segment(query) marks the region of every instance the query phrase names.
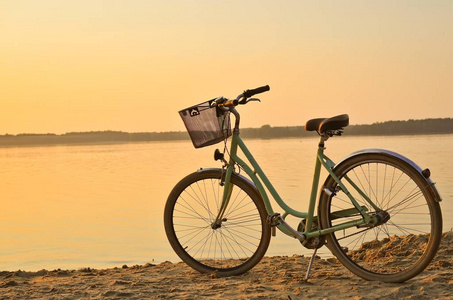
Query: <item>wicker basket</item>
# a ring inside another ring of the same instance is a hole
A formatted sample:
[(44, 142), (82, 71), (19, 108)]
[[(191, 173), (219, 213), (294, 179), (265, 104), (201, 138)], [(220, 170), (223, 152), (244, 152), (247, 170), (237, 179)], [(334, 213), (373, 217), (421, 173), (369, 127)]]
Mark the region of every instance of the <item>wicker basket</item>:
[(229, 112), (222, 111), (216, 107), (211, 107), (211, 104), (215, 99), (181, 110), (179, 113), (191, 138), (193, 144), (195, 148), (199, 148), (215, 144), (222, 141), (231, 136), (231, 129)]

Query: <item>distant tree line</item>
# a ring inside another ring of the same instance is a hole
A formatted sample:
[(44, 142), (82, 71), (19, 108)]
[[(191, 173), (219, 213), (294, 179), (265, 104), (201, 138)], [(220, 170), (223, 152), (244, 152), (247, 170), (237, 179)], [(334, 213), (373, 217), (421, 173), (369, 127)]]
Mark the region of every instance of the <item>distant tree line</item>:
[(189, 138), (188, 137), (186, 132), (154, 132), (130, 133), (119, 131), (93, 131), (91, 132), (71, 132), (59, 135), (50, 133), (46, 134), (34, 134), (0, 135), (0, 146), (40, 145), (65, 144), (106, 143), (119, 143), (136, 142), (159, 141), (181, 140)]
[[(131, 133), (119, 131), (92, 131), (90, 132), (71, 132), (59, 135), (51, 133), (43, 134), (34, 134), (0, 135), (0, 146), (17, 146), (40, 145), (65, 144), (119, 143), (158, 141), (188, 140), (189, 136), (187, 132), (153, 132)], [(378, 135), (406, 135), (429, 134), (449, 134), (453, 133), (453, 118), (444, 118), (442, 119), (408, 120), (406, 121), (391, 121), (376, 123), (369, 125), (351, 125), (345, 128), (344, 134), (349, 136)], [(305, 131), (304, 126), (273, 127), (269, 125), (264, 125), (259, 128), (247, 128), (241, 129), (241, 135), (245, 138), (261, 138), (265, 139), (276, 138), (296, 137), (300, 138), (307, 137), (313, 137), (315, 133)]]
[(405, 135), (428, 134), (446, 134), (453, 133), (453, 118), (445, 118), (443, 119), (433, 119), (415, 120), (411, 119), (406, 121), (390, 121), (368, 125), (356, 125), (347, 127), (345, 133), (352, 135)]
[[(453, 118), (444, 118), (442, 119), (430, 119), (418, 120), (396, 121), (389, 121), (376, 123), (369, 125), (350, 125), (344, 129), (344, 134), (349, 136), (366, 135), (376, 136), (397, 135), (408, 135), (431, 134), (448, 134), (453, 133)], [(264, 125), (260, 128), (249, 128), (240, 130), (243, 137), (256, 138), (269, 138), (292, 137), (312, 137), (314, 133), (305, 131), (304, 126), (282, 127), (272, 127), (269, 125)]]

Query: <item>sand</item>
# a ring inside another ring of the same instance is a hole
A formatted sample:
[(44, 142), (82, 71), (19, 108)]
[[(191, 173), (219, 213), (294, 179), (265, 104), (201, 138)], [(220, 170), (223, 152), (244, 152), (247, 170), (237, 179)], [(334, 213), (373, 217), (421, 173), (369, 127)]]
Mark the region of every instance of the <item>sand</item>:
[(441, 246), (436, 257), (427, 269), (415, 278), (401, 284), (364, 281), (347, 270), (335, 259), (324, 260), (319, 258), (315, 260), (309, 282), (303, 281), (310, 258), (296, 255), (285, 257), (266, 257), (250, 271), (240, 276), (223, 278), (217, 278), (211, 275), (198, 273), (183, 263), (166, 262), (155, 265), (150, 263), (140, 266), (123, 266), (118, 268), (97, 270), (89, 268), (74, 270), (62, 270), (30, 272), (19, 271), (13, 272), (0, 272), (0, 299), (200, 299), (302, 299), (306, 298), (327, 299), (453, 299), (453, 232), (443, 233)]

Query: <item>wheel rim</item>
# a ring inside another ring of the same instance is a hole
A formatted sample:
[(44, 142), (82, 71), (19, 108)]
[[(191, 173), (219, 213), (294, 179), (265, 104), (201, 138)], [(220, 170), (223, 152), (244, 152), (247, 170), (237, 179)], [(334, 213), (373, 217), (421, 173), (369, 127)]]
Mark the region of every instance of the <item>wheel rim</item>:
[(189, 258), (214, 270), (228, 270), (241, 266), (255, 254), (261, 242), (263, 229), (262, 219), (256, 205), (250, 196), (241, 188), (234, 184), (229, 205), (223, 217), (223, 221), (220, 228), (213, 229), (212, 225), (219, 210), (224, 187), (219, 185), (219, 179), (209, 178), (193, 182), (182, 191), (175, 203), (172, 220), (175, 235), (182, 250), (187, 254)]

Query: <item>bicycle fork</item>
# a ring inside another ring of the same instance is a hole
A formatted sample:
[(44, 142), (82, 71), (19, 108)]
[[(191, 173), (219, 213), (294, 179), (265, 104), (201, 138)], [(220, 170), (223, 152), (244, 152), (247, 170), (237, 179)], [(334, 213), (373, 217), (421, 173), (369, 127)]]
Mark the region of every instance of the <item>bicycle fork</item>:
[(231, 197), (233, 186), (231, 183), (231, 178), (233, 171), (233, 167), (228, 167), (225, 173), (222, 173), (222, 177), (220, 181), (220, 185), (224, 185), (223, 194), (221, 203), (217, 217), (216, 217), (211, 225), (212, 230), (213, 229), (217, 229), (221, 227), (222, 223), (223, 222), (227, 221), (227, 219), (223, 217), (225, 213)]

